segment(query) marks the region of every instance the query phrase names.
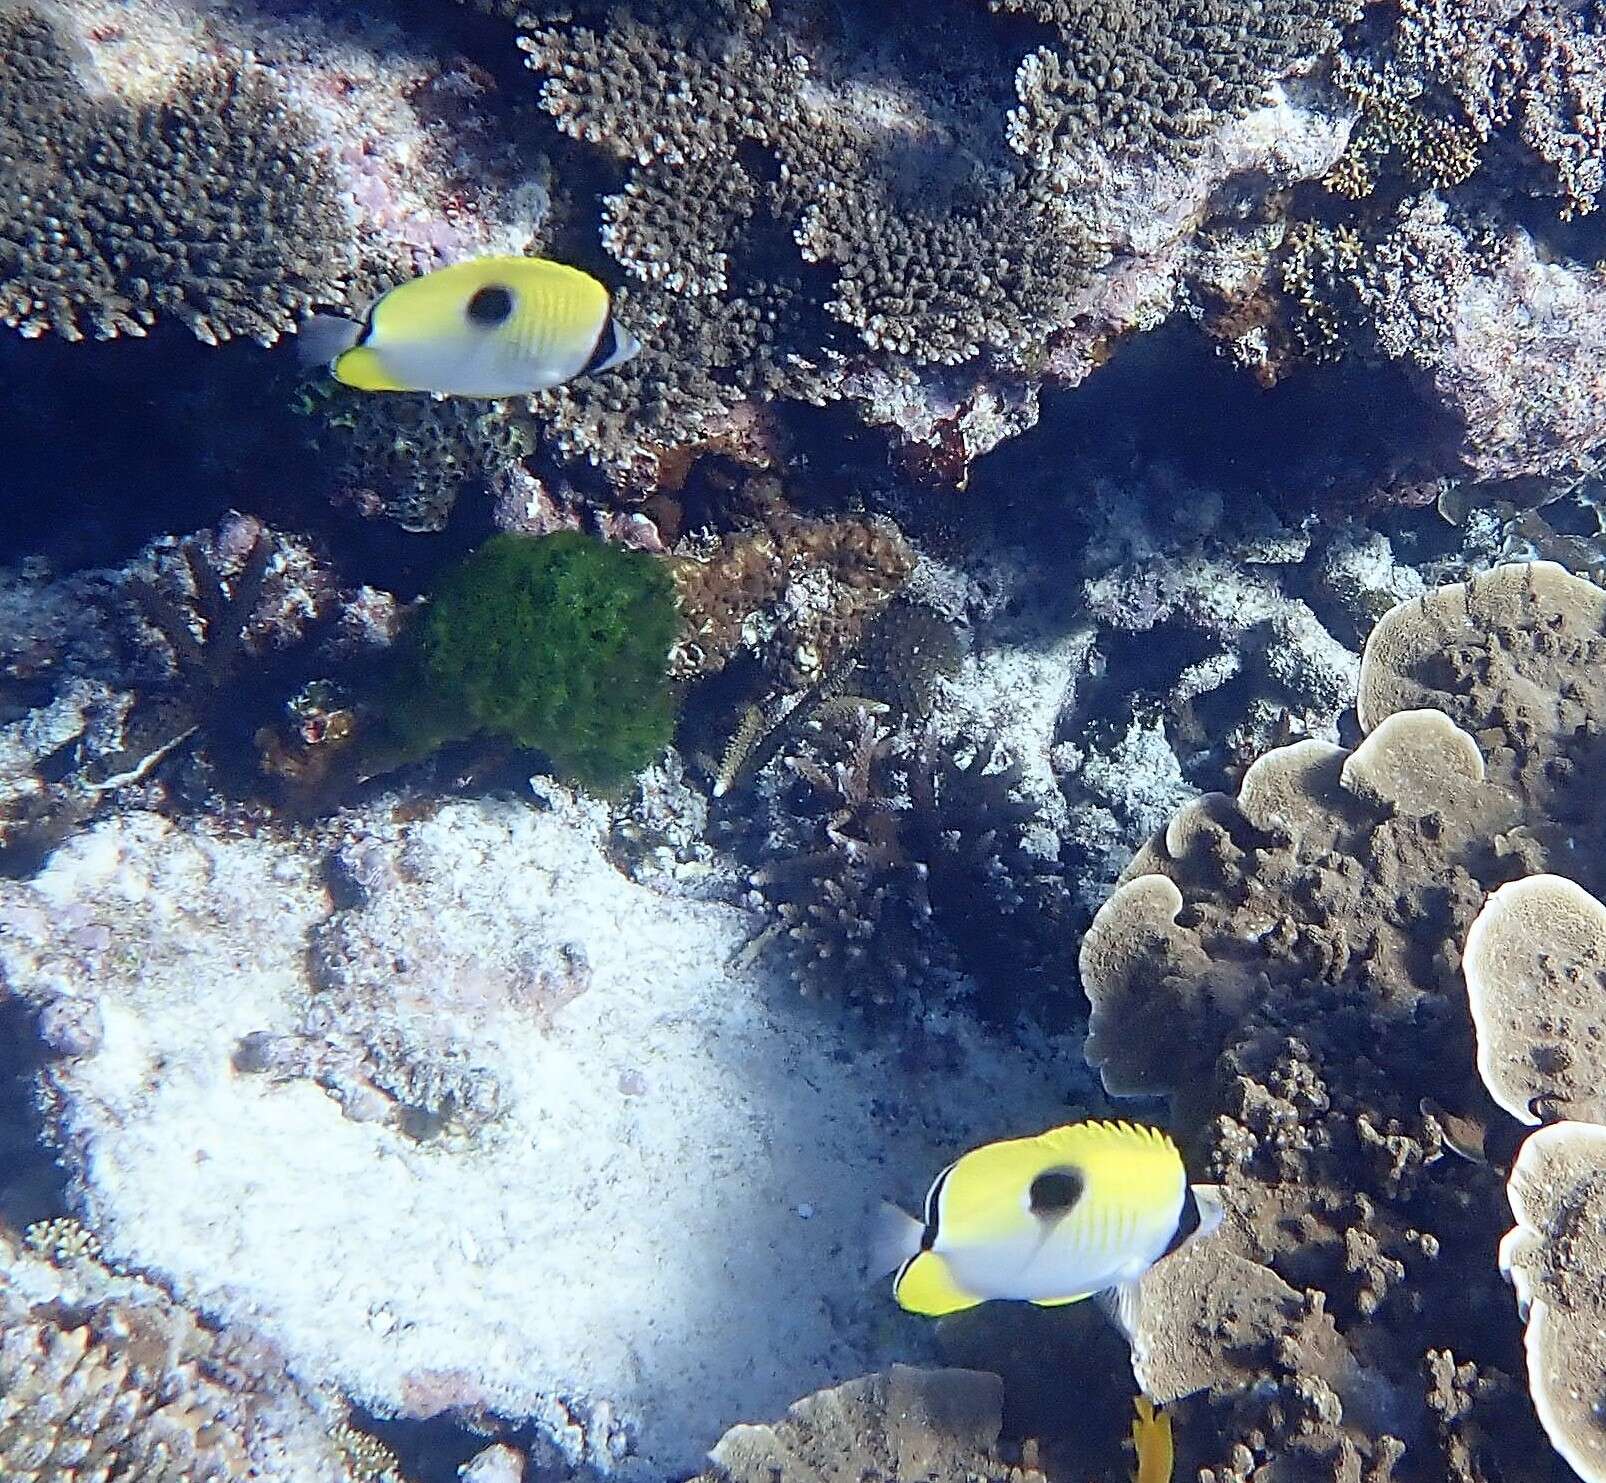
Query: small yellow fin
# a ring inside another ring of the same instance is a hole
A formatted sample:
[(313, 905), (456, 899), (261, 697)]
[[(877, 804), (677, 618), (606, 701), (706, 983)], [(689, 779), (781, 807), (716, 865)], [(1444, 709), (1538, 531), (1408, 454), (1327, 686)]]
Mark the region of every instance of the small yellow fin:
[(1092, 1292), (1083, 1292), (1066, 1297), (1054, 1298), (1034, 1299), (1030, 1300), (1035, 1306), (1050, 1308), (1068, 1305), (1083, 1301), (1092, 1296)]
[(1157, 1411), (1146, 1394), (1134, 1398), (1136, 1416), (1132, 1423), (1131, 1434), (1136, 1460), (1133, 1483), (1171, 1483), (1174, 1467), (1174, 1448), (1170, 1415)]
[(976, 1306), (981, 1300), (961, 1289), (954, 1281), (947, 1262), (929, 1249), (920, 1253), (908, 1261), (899, 1274), (894, 1284), (894, 1295), (899, 1305), (908, 1311), (927, 1316), (940, 1316)]
[(411, 389), (400, 383), (384, 369), (374, 350), (365, 346), (358, 346), (338, 356), (332, 364), (331, 371), (337, 380), (353, 388), (371, 391), (403, 391)]

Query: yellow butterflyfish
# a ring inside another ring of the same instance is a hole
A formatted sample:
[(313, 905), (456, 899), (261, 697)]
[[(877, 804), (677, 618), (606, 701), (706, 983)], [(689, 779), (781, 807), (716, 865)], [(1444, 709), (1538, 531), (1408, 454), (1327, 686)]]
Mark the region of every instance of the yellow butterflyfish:
[(364, 390), (495, 398), (530, 393), (623, 364), (640, 350), (640, 342), (615, 321), (609, 289), (591, 275), (568, 265), (536, 257), (484, 256), (441, 268), (396, 286), (375, 300), (362, 323), (336, 316), (316, 315), (299, 328), (303, 363), (327, 366), (337, 381)]
[(1046, 1307), (1095, 1297), (1129, 1337), (1135, 1323), (1137, 1281), (1163, 1256), (1219, 1225), (1222, 1209), (1217, 1187), (1189, 1184), (1180, 1152), (1160, 1129), (1122, 1122), (1086, 1121), (1053, 1128), (1040, 1135), (991, 1143), (972, 1150), (943, 1170), (929, 1188), (921, 1221), (884, 1204), (873, 1247), (876, 1271), (895, 1270), (893, 1296), (905, 1310), (936, 1317), (995, 1299), (1025, 1300)]

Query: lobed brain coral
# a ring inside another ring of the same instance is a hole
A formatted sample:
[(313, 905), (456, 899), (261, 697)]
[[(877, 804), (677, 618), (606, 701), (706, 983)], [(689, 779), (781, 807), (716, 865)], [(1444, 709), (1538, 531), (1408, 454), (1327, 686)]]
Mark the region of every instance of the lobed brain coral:
[(349, 226), (330, 166), (272, 72), (252, 64), (207, 63), (182, 72), (165, 98), (134, 103), (86, 87), (65, 41), (44, 9), (14, 4), (0, 7), (0, 158), (16, 162), (15, 180), (0, 199), (0, 320), (33, 337), (50, 331), (69, 339), (142, 334), (160, 319), (178, 320), (209, 344), (243, 335), (270, 344), (313, 304), (336, 297), (349, 257)]

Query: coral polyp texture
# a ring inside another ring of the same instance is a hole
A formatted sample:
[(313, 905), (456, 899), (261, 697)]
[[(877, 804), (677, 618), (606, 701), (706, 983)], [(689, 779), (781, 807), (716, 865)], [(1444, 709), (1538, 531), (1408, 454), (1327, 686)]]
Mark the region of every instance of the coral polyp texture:
[[(0, 881), (0, 969), (9, 992), (65, 1023), (69, 1005), (94, 1009), (103, 1033), (57, 1052), (43, 1072), (49, 1120), (82, 1210), (110, 1259), (148, 1271), (214, 1321), (248, 1320), (281, 1348), (294, 1371), (340, 1387), (370, 1410), (409, 1417), (492, 1414), (532, 1426), (568, 1463), (635, 1480), (690, 1475), (727, 1425), (776, 1413), (802, 1393), (884, 1364), (881, 1295), (864, 1289), (852, 1259), (861, 1221), (898, 1172), (940, 1167), (949, 1150), (1052, 1118), (1085, 1085), (1066, 1042), (1029, 1049), (956, 1016), (927, 1022), (934, 1053), (925, 1070), (800, 1014), (797, 998), (742, 954), (761, 921), (733, 907), (664, 896), (624, 879), (602, 855), (607, 816), (548, 785), (539, 808), (520, 798), (451, 804), (424, 813), (385, 799), (292, 837), (129, 812), (70, 841), (30, 883)], [(978, 1095), (955, 1099), (956, 1076)], [(881, 1114), (894, 1088), (900, 1116)]]
[(338, 297), (350, 261), (348, 212), (317, 138), (271, 70), (245, 63), (186, 67), (162, 97), (126, 103), (85, 77), (45, 10), (17, 4), (0, 14), (0, 142), (18, 172), (0, 213), (0, 320), (32, 336), (52, 331), (70, 339), (143, 333), (161, 319), (177, 320), (209, 344), (243, 335), (270, 344), (316, 303)]
[(138, 1480), (142, 1483), (227, 1483), (245, 1476), (273, 1483), (399, 1483), (399, 1474), (348, 1470), (348, 1438), (363, 1437), (343, 1421), (341, 1409), (330, 1397), (302, 1389), (286, 1371), (282, 1356), (250, 1330), (219, 1330), (203, 1323), (152, 1283), (111, 1274), (62, 1231), (49, 1243), (29, 1237), (33, 1251), (0, 1234), (0, 1475), (33, 1483), (76, 1483), (89, 1478)]
[[(1599, 589), (1545, 563), (1502, 568), (1396, 608), (1380, 622), (1363, 657), (1359, 688), (1364, 740), (1352, 750), (1313, 740), (1269, 752), (1249, 767), (1235, 797), (1209, 794), (1182, 809), (1131, 865), (1082, 945), (1082, 975), (1093, 1005), (1087, 1051), (1112, 1093), (1171, 1093), (1211, 1176), (1223, 1180), (1230, 1214), (1220, 1237), (1152, 1275), (1133, 1354), (1139, 1380), (1158, 1397), (1240, 1382), (1251, 1333), (1276, 1383), (1262, 1395), (1217, 1400), (1223, 1437), (1242, 1439), (1215, 1476), (1237, 1478), (1278, 1457), (1298, 1453), (1335, 1478), (1358, 1466), (1388, 1477), (1410, 1435), (1429, 1425), (1430, 1335), (1463, 1305), (1498, 1304), (1498, 1274), (1485, 1253), (1502, 1225), (1498, 1184), (1448, 1151), (1433, 1106), (1486, 1119), (1474, 1033), (1525, 1015), (1532, 1027), (1515, 1070), (1554, 1097), (1568, 1057), (1542, 1029), (1563, 1007), (1534, 1008), (1545, 974), (1576, 975), (1586, 997), (1595, 980), (1584, 918), (1552, 912), (1557, 934), (1551, 967), (1521, 949), (1522, 911), (1480, 934), (1472, 928), (1488, 892), (1517, 878), (1561, 872), (1599, 890), (1599, 741), (1606, 700), (1599, 678), (1606, 611)], [(1437, 1436), (1465, 1477), (1495, 1476), (1518, 1464), (1523, 1447), (1499, 1398), (1522, 1363), (1513, 1333), (1491, 1330), (1455, 1339), (1455, 1365), (1472, 1365), (1489, 1411), (1469, 1455), (1467, 1427)], [(1494, 971), (1501, 993), (1469, 1011), (1467, 996)], [(1261, 1295), (1225, 1310), (1212, 1294), (1222, 1287)], [(1442, 1296), (1433, 1271), (1447, 1262), (1455, 1271), (1453, 1296)]]
[(674, 723), (668, 684), (669, 651), (679, 625), (671, 576), (659, 557), (602, 543), (572, 530), (539, 537), (499, 534), (441, 577), (425, 610), (405, 637), (383, 704), (387, 735), (378, 745), (378, 755), (393, 745), (401, 757), (423, 756), (448, 741), (483, 733), (541, 751), (562, 774), (604, 789), (616, 788), (667, 745)]

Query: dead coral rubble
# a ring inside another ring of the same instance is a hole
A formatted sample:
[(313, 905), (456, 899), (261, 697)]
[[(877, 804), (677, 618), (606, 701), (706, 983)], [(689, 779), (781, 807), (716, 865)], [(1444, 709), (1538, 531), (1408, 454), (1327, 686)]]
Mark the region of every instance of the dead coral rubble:
[[(1183, 808), (1133, 863), (1083, 943), (1082, 972), (1093, 1007), (1087, 1053), (1112, 1093), (1171, 1092), (1212, 1176), (1224, 1181), (1231, 1213), (1223, 1234), (1193, 1260), (1267, 1271), (1287, 1287), (1255, 1341), (1273, 1386), (1235, 1398), (1221, 1419), (1251, 1441), (1254, 1462), (1302, 1454), (1326, 1476), (1389, 1475), (1401, 1440), (1421, 1428), (1429, 1333), (1456, 1334), (1456, 1359), (1486, 1377), (1519, 1369), (1514, 1333), (1458, 1320), (1499, 1302), (1495, 1272), (1478, 1256), (1502, 1225), (1498, 1185), (1460, 1160), (1444, 1161), (1441, 1126), (1422, 1110), (1424, 1097), (1452, 1109), (1482, 1109), (1458, 952), (1490, 888), (1550, 868), (1599, 887), (1601, 737), (1606, 734), (1606, 597), (1552, 565), (1507, 567), (1395, 609), (1377, 626), (1361, 663), (1359, 715), (1368, 736), (1354, 751), (1311, 740), (1267, 753), (1246, 772), (1235, 798), (1212, 793)], [(1240, 1375), (1239, 1330), (1196, 1307), (1211, 1277), (1154, 1291), (1133, 1353), (1140, 1380), (1160, 1397)], [(1468, 1479), (1519, 1475), (1537, 1443), (1488, 1415), (1478, 1422), (1479, 1389), (1469, 1390), (1467, 1424), (1434, 1432)], [(1339, 1324), (1322, 1339), (1300, 1328), (1300, 1290)], [(1298, 1397), (1313, 1375), (1326, 1390), (1314, 1411)], [(1229, 1456), (1217, 1477), (1245, 1476)], [(1168, 1335), (1193, 1336), (1181, 1353)]]
[(209, 344), (243, 335), (270, 345), (314, 304), (335, 299), (348, 263), (350, 226), (329, 163), (271, 71), (249, 63), (207, 63), (180, 74), (162, 99), (132, 103), (90, 88), (44, 9), (15, 4), (0, 12), (0, 155), (15, 163), (17, 178), (0, 205), (0, 321), (33, 336), (50, 331), (71, 339), (141, 334), (160, 319), (176, 319)]

